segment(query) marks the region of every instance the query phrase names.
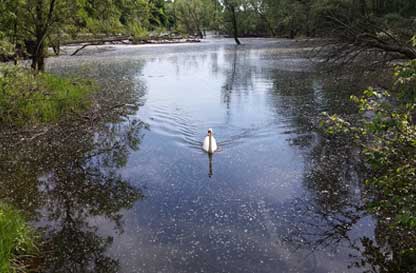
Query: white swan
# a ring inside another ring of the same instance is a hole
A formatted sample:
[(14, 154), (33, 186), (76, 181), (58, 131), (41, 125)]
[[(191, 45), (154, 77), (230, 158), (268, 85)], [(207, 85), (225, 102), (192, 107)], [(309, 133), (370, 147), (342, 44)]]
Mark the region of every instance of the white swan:
[(218, 149), (216, 141), (213, 135), (213, 131), (210, 127), (208, 130), (208, 135), (205, 137), (202, 148), (203, 148), (204, 151), (210, 154), (213, 154)]

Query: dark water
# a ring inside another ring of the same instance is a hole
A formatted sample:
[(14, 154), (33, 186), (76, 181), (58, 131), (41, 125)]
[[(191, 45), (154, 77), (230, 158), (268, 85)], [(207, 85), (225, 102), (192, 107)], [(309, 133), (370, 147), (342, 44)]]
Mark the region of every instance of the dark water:
[[(365, 195), (360, 187), (352, 149), (340, 141), (324, 140), (314, 128), (322, 111), (347, 113), (350, 106), (347, 101), (348, 96), (359, 89), (357, 81), (321, 73), (306, 56), (306, 46), (289, 40), (245, 40), (245, 46), (237, 47), (229, 40), (211, 40), (199, 44), (132, 47), (115, 47), (108, 51), (86, 50), (82, 56), (48, 59), (48, 69), (56, 73), (80, 75), (98, 79), (103, 87), (100, 99), (105, 102), (128, 103), (128, 109), (110, 114), (104, 122), (89, 121), (61, 127), (28, 139), (10, 139), (2, 144), (1, 197), (23, 210), (45, 236), (46, 257), (41, 263), (42, 272), (362, 272), (378, 265), (367, 252), (366, 243), (375, 241), (377, 220), (360, 209)], [(221, 150), (211, 158), (199, 148), (209, 126), (213, 129)]]

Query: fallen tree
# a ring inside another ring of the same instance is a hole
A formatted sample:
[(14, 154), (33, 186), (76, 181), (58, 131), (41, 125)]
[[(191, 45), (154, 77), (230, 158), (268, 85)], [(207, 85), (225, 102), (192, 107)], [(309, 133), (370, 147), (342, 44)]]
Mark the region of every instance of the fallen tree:
[(112, 37), (100, 39), (76, 40), (64, 42), (63, 45), (69, 45), (67, 46), (77, 45), (77, 44), (82, 46), (75, 50), (70, 56), (74, 56), (84, 49), (90, 46), (96, 46), (110, 44), (130, 44), (134, 45), (139, 44), (157, 44), (180, 43), (196, 43), (200, 42), (200, 39), (193, 37), (186, 38), (179, 36), (164, 35), (164, 36), (151, 37), (143, 39), (136, 39), (132, 36), (122, 36)]

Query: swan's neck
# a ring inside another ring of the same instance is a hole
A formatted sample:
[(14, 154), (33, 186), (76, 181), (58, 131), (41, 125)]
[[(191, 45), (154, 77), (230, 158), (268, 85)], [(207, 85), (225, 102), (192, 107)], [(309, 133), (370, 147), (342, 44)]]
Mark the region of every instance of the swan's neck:
[(212, 134), (209, 134), (209, 143), (208, 152), (211, 153), (212, 153)]

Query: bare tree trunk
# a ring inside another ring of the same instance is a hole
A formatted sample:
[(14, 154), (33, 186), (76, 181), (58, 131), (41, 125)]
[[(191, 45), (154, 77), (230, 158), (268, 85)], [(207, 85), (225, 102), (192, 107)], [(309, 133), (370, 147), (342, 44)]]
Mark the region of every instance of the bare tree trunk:
[(198, 26), (198, 35), (200, 39), (203, 39), (204, 37), (204, 35), (200, 28)]
[(232, 4), (229, 8), (231, 12), (232, 17), (233, 31), (235, 41), (237, 45), (241, 45), (241, 43), (239, 39), (238, 38), (238, 27), (236, 14), (235, 10), (235, 6), (233, 5)]
[(54, 52), (56, 56), (59, 56), (60, 55), (61, 43), (61, 31), (57, 31), (59, 32), (57, 33), (54, 41), (51, 46), (52, 46)]

